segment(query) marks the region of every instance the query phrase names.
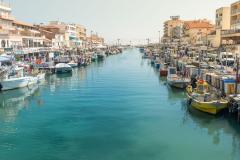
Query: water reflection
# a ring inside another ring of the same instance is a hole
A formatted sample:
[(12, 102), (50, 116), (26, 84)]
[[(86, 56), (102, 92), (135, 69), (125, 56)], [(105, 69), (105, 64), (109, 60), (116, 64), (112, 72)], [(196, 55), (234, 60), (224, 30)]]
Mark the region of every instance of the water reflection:
[[(16, 90), (13, 90), (5, 92), (0, 93), (0, 119), (5, 122), (13, 122), (15, 121), (17, 116), (22, 109), (29, 106), (30, 99), (29, 98), (29, 97), (34, 96), (36, 96), (37, 92), (39, 87), (37, 86), (30, 88), (24, 88)], [(43, 103), (39, 100), (37, 101), (38, 105), (41, 105)]]
[(176, 88), (170, 87), (170, 86), (166, 84), (166, 86), (168, 90), (168, 99), (171, 100), (181, 100), (185, 98), (186, 96), (184, 90), (181, 90)]
[[(212, 137), (212, 144), (216, 145), (220, 145), (221, 141), (221, 137), (226, 136), (231, 138), (231, 141), (228, 142), (232, 144), (231, 160), (232, 159), (236, 159), (236, 157), (239, 157), (240, 145), (240, 125), (235, 121), (234, 121), (229, 117), (224, 114), (223, 114), (216, 116), (209, 115), (199, 111), (195, 109), (188, 105), (186, 100), (182, 101), (182, 109), (184, 113), (183, 115), (182, 124), (187, 126), (191, 123), (193, 122), (196, 126), (198, 128), (202, 130), (202, 129), (207, 131), (208, 136)], [(224, 143), (226, 142), (221, 142)]]

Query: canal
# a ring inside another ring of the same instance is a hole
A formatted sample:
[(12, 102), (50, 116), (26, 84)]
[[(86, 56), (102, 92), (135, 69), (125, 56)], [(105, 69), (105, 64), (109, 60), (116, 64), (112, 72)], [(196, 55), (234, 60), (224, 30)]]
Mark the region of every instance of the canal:
[(85, 68), (75, 69), (72, 76), (67, 75), (47, 77), (47, 82), (38, 88), (24, 89), (15, 91), (5, 92), (0, 94), (0, 160), (14, 160), (18, 159), (27, 160), (122, 160), (221, 160), (240, 160), (240, 126), (230, 119), (224, 117), (224, 116), (212, 117), (187, 108), (184, 100), (185, 96), (183, 91), (173, 90), (167, 86), (165, 80), (159, 77), (159, 73), (151, 67), (148, 60), (143, 60), (137, 49), (125, 50), (123, 54), (108, 57), (104, 62), (94, 63)]

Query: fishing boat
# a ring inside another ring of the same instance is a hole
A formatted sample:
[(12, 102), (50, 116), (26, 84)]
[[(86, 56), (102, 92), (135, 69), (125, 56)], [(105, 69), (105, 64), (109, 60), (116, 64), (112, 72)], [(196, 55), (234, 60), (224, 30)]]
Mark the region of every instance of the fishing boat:
[(221, 111), (226, 108), (227, 108), (228, 102), (227, 100), (220, 98), (218, 98), (214, 95), (209, 92), (209, 88), (208, 83), (202, 80), (201, 80), (197, 82), (197, 86), (196, 89), (192, 90), (192, 87), (190, 86), (187, 87), (187, 96), (190, 107), (191, 106), (196, 109), (200, 111), (214, 115), (218, 114)]
[(68, 73), (72, 73), (72, 67), (69, 65), (64, 63), (60, 63), (55, 66), (56, 72), (58, 74)]
[(171, 87), (180, 88), (178, 89), (183, 89), (187, 87), (191, 80), (187, 78), (181, 77), (177, 75), (177, 71), (176, 67), (169, 67), (168, 70), (167, 82)]
[(144, 47), (140, 47), (139, 49), (140, 53), (144, 53), (145, 49)]
[(24, 68), (20, 67), (15, 67), (11, 74), (6, 74), (4, 78), (1, 80), (0, 81), (0, 90), (2, 91), (11, 90), (15, 89), (22, 88), (35, 85), (38, 83), (38, 79), (37, 77), (29, 76), (24, 76)]
[(168, 73), (168, 67), (166, 63), (162, 65), (160, 65), (160, 76), (163, 77), (167, 77)]
[(151, 63), (150, 61), (151, 65), (155, 65), (155, 62), (156, 58), (155, 57), (151, 57)]
[(145, 54), (141, 57), (144, 59), (148, 59), (150, 57), (146, 54)]
[(160, 63), (156, 63), (155, 66), (156, 69), (159, 69), (160, 67)]
[(97, 55), (97, 59), (100, 60), (104, 60), (106, 56), (104, 52), (100, 51), (102, 52), (98, 52)]
[(96, 53), (94, 53), (93, 55), (92, 53), (91, 59), (93, 62), (97, 61), (98, 57)]

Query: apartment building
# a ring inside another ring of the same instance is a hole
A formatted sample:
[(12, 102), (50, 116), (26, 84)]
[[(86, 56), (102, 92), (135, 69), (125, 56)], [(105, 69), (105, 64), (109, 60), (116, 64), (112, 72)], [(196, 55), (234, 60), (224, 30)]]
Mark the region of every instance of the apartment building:
[(205, 19), (201, 20), (186, 21), (184, 22), (183, 31), (183, 37), (187, 43), (194, 45), (206, 45), (207, 43), (207, 41), (208, 35), (214, 31), (214, 25), (209, 21)]
[(81, 48), (86, 48), (87, 44), (86, 42), (87, 38), (87, 32), (86, 34), (87, 31), (85, 27), (81, 25), (77, 24), (76, 23), (77, 37), (80, 39), (81, 43)]
[(164, 31), (163, 42), (171, 42), (175, 40), (173, 39), (180, 39), (182, 35), (182, 30), (184, 22), (185, 21), (180, 20), (180, 17), (178, 16), (171, 16), (169, 21), (164, 22)]
[(215, 32), (213, 34), (209, 34), (208, 37), (209, 44), (213, 47), (217, 48), (221, 46), (222, 42), (222, 35), (221, 37), (222, 31), (229, 30), (231, 26), (230, 24), (231, 20), (230, 19), (231, 11), (230, 7), (221, 7), (216, 10), (215, 23)]
[(231, 12), (230, 13), (230, 29), (228, 30), (223, 30), (221, 34), (222, 40), (222, 45), (223, 45), (227, 48), (233, 52), (240, 52), (240, 1), (236, 1), (238, 2), (232, 3), (230, 8)]

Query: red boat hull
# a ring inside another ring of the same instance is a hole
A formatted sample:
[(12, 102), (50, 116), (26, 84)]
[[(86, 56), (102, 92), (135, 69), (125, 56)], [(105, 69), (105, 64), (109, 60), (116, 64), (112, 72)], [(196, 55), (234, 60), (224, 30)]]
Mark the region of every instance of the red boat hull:
[(168, 75), (168, 71), (166, 70), (160, 70), (160, 76), (165, 77)]

